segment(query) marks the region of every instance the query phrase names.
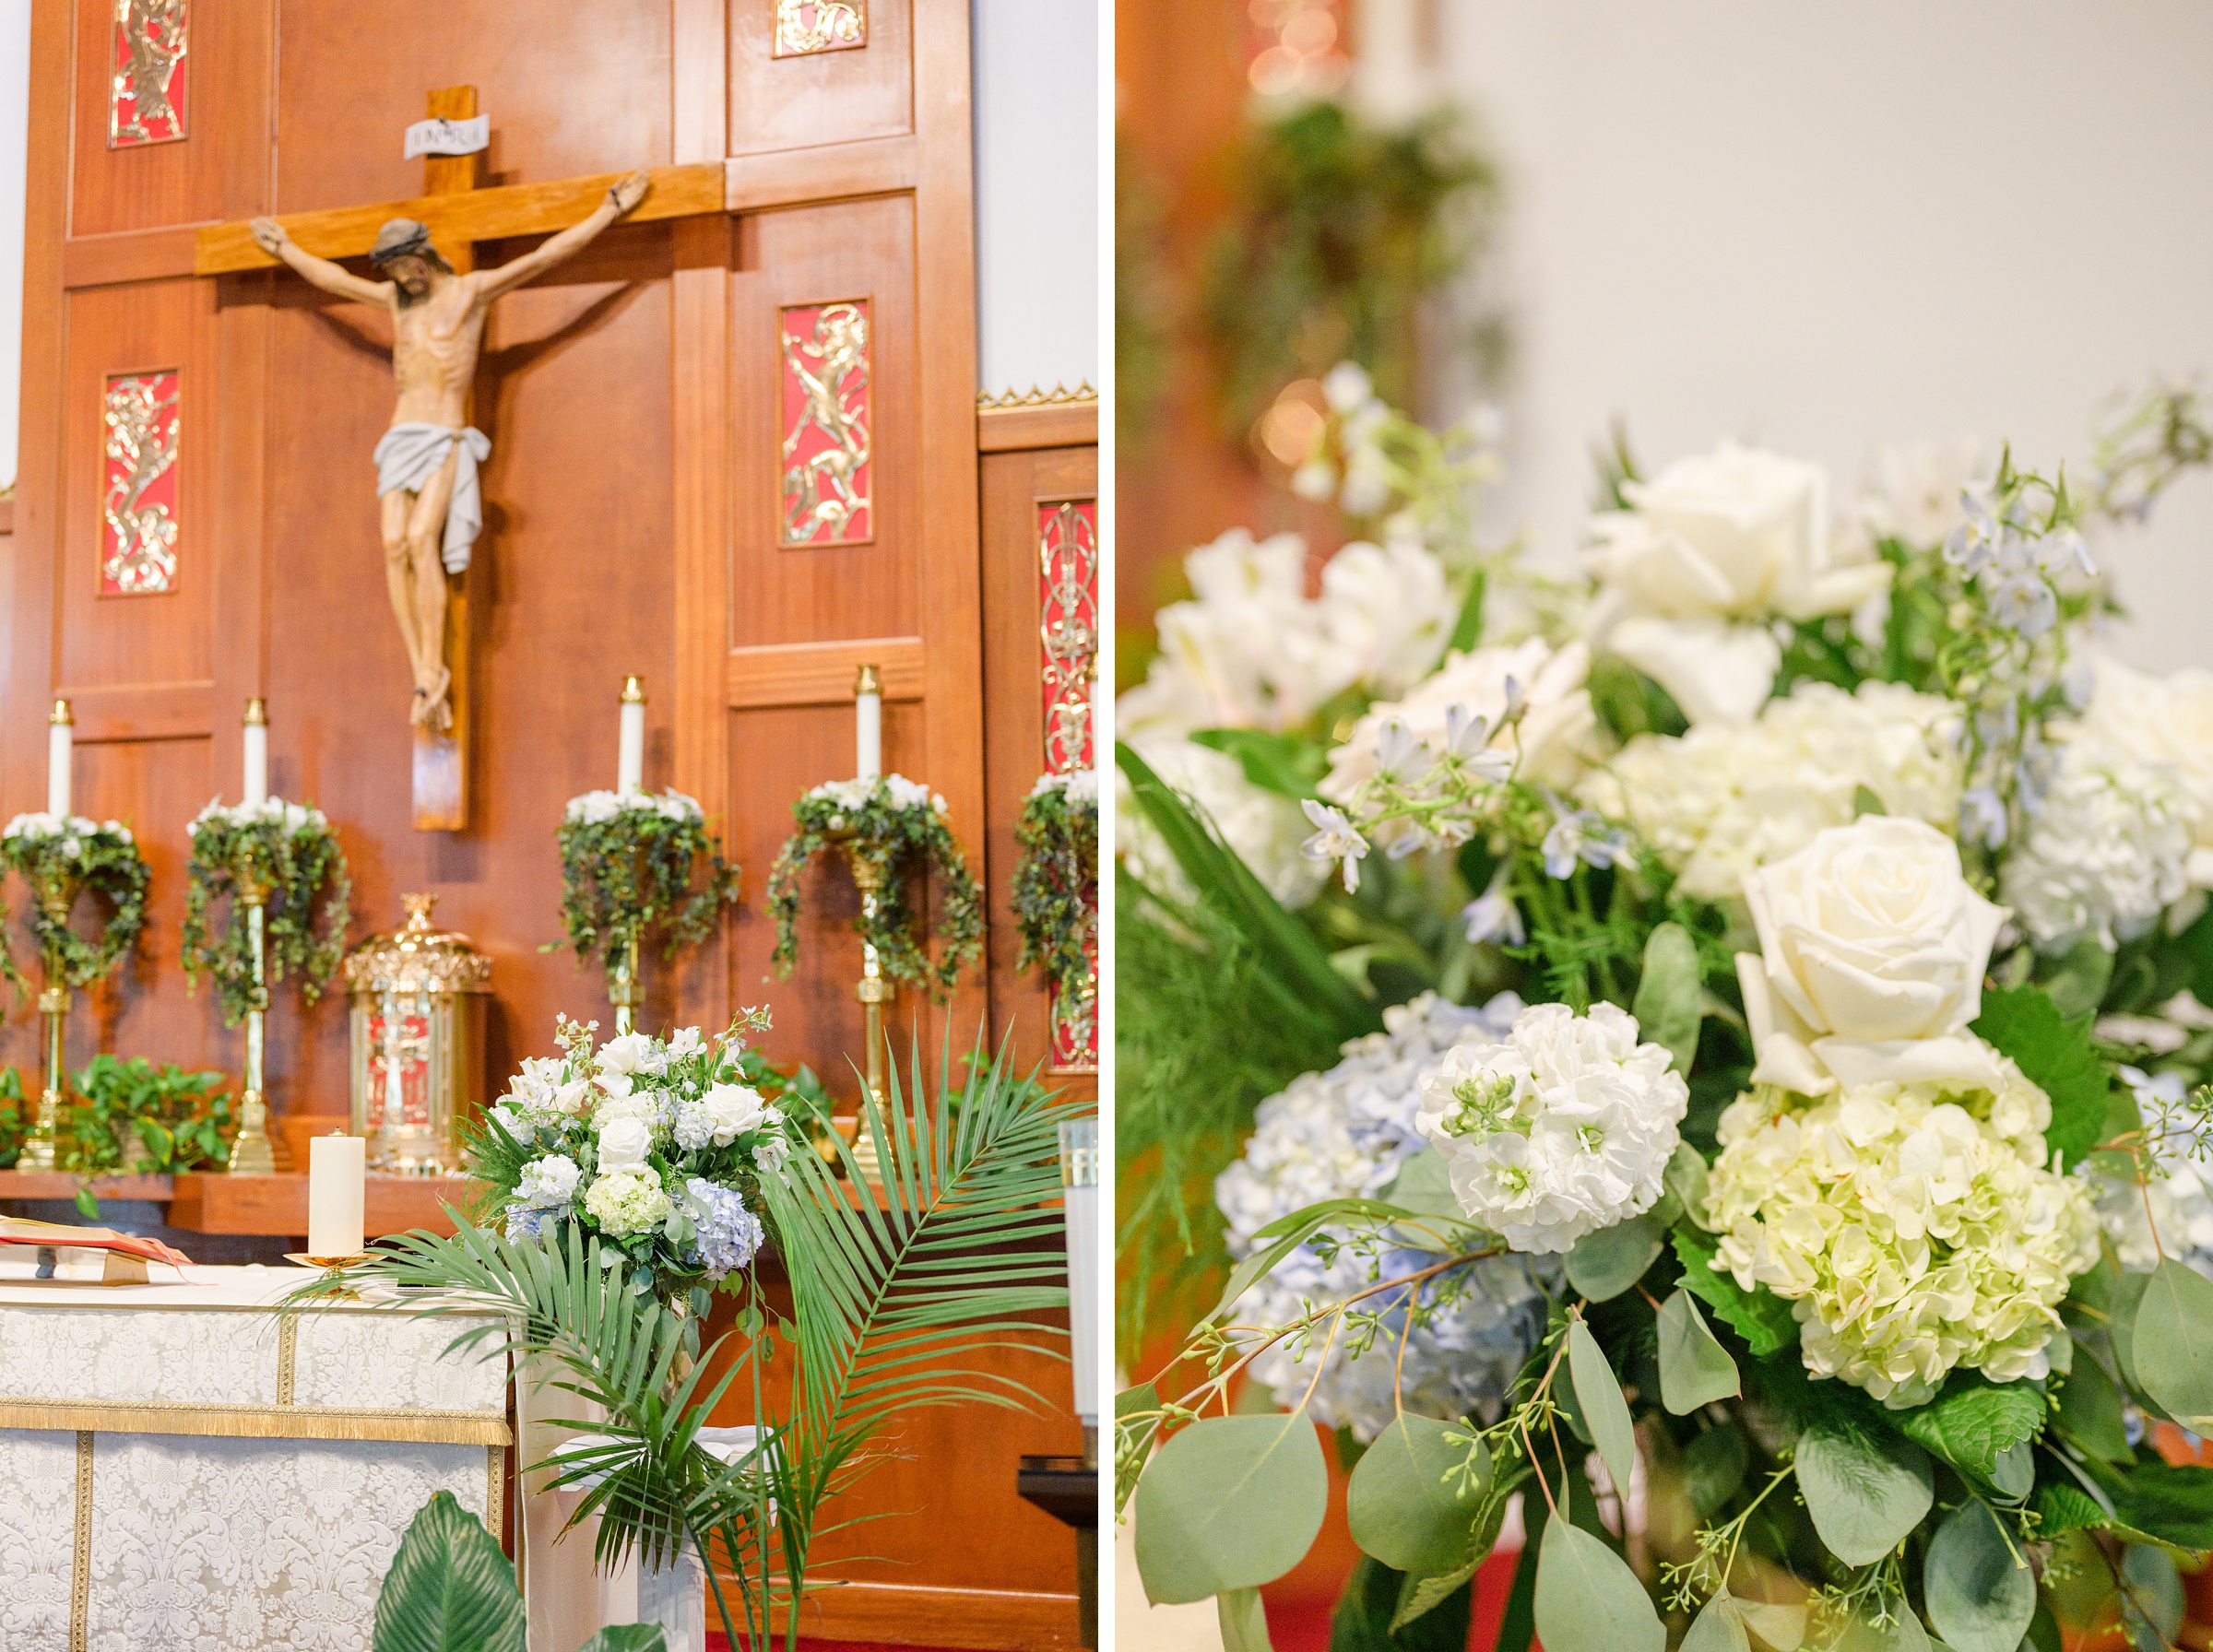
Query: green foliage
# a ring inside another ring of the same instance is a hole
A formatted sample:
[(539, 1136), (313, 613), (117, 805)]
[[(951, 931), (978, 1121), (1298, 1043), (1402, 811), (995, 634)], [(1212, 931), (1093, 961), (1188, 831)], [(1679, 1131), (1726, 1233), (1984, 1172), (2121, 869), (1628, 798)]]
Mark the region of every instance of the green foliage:
[(1639, 982), (1631, 1008), (1644, 1039), (1664, 1045), (1673, 1054), (1673, 1070), (1687, 1074), (1695, 1058), (1703, 1012), (1704, 990), (1698, 950), (1688, 930), (1672, 920), (1654, 926), (1645, 943)]
[(1648, 1213), (1583, 1235), (1568, 1252), (1564, 1264), (1568, 1282), (1591, 1303), (1604, 1303), (1622, 1294), (1639, 1281), (1664, 1247), (1665, 1229)]
[[(68, 1108), (68, 1146), (59, 1168), (89, 1178), (120, 1173), (170, 1174), (228, 1162), (231, 1111), (229, 1096), (218, 1093), (226, 1078), (219, 1071), (188, 1072), (172, 1065), (156, 1068), (145, 1057), (120, 1058), (105, 1054), (96, 1056), (71, 1081), (78, 1104)], [(97, 1207), (88, 1189), (80, 1189), (77, 1202), (89, 1219), (97, 1219)]]
[(1814, 1526), (1828, 1550), (1848, 1565), (1866, 1565), (1888, 1557), (1927, 1515), (1934, 1496), (1930, 1459), (1920, 1446), (1906, 1440), (1848, 1423), (1823, 1420), (1799, 1436), (1794, 1457), (1798, 1484)]
[(1709, 1404), (1741, 1393), (1741, 1379), (1734, 1360), (1715, 1338), (1689, 1292), (1678, 1289), (1662, 1304), (1658, 1316), (1658, 1356), (1663, 1403), (1667, 1410), (1678, 1416), (1688, 1414)]
[(1095, 774), (1088, 795), (1072, 796), (1068, 776), (1050, 777), (1032, 791), (1016, 822), (1015, 836), (1018, 856), (1011, 889), (1011, 901), (1021, 939), (1018, 969), (1043, 964), (1065, 1015), (1078, 1011), (1095, 1016), (1095, 970), (1099, 864), (1099, 815)]
[[(671, 793), (666, 800), (646, 796), (594, 794), (572, 802), (556, 834), (562, 867), (562, 916), (567, 941), (581, 964), (602, 953), (611, 964), (623, 957), (631, 941), (657, 926), (662, 931), (665, 961), (711, 935), (722, 907), (739, 900), (740, 868), (723, 858), (719, 842), (692, 801)], [(607, 808), (582, 807), (606, 796)]]
[(1637, 1456), (1634, 1422), (1614, 1370), (1585, 1321), (1580, 1316), (1571, 1320), (1568, 1328), (1568, 1361), (1577, 1413), (1585, 1422), (1616, 1489), (1631, 1484), (1631, 1470)]
[(1749, 1450), (1744, 1431), (1733, 1422), (1722, 1422), (1704, 1430), (1687, 1444), (1683, 1456), (1686, 1482), (1694, 1508), (1701, 1518), (1710, 1518), (1740, 1490), (1749, 1465)]
[[(203, 974), (212, 979), (226, 1025), (236, 1025), (254, 1007), (266, 1008), (267, 987), (296, 974), (302, 1002), (312, 1005), (339, 965), (350, 916), (350, 883), (343, 850), (319, 810), (272, 801), (273, 813), (210, 808), (194, 822), (182, 958), (189, 989)], [(240, 890), (255, 886), (265, 890), (265, 983), (256, 1004), (250, 928)], [(207, 914), (211, 904), (228, 899), (231, 906), (220, 930), (211, 932)]]
[(2033, 1574), (1987, 1504), (1970, 1497), (1944, 1519), (1932, 1539), (1923, 1561), (1923, 1587), (1928, 1622), (1952, 1652), (2016, 1652), (2035, 1610), (2037, 1590)]
[(0, 1168), (12, 1167), (18, 1159), (29, 1125), (21, 1076), (12, 1065), (0, 1069)]
[(1239, 441), (1279, 390), (1294, 378), (1315, 376), (1347, 358), (1369, 369), (1384, 399), (1401, 407), (1413, 402), (1417, 382), (1416, 306), (1425, 295), (1451, 282), (1478, 245), (1483, 213), (1497, 187), (1490, 167), (1467, 146), (1455, 117), (1442, 111), (1396, 131), (1367, 124), (1346, 104), (1318, 100), (1252, 124), (1229, 171), (1237, 194), (1217, 235), (1206, 285), (1202, 317), (1218, 362), (1225, 428)]
[(1684, 1269), (1679, 1285), (1705, 1303), (1745, 1340), (1751, 1354), (1762, 1359), (1796, 1341), (1798, 1326), (1789, 1304), (1762, 1286), (1746, 1292), (1727, 1272), (1716, 1271), (1710, 1266), (1717, 1249), (1678, 1225), (1671, 1239)]
[(1394, 1630), (1392, 1624), (1409, 1587), (1422, 1581), (1363, 1553), (1332, 1615), (1329, 1652), (1467, 1652), (1472, 1613), (1472, 1587), (1464, 1580), (1453, 1587), (1440, 1604)]
[(1737, 1602), (1724, 1591), (1712, 1597), (1692, 1622), (1681, 1644), (1680, 1652), (1749, 1652), (1749, 1644), (1742, 1611)]
[[(778, 938), (773, 959), (779, 974), (788, 975), (797, 959), (801, 870), (823, 848), (839, 844), (869, 867), (878, 888), (872, 914), (865, 909), (854, 919), (854, 931), (876, 948), (884, 976), (915, 986), (940, 1002), (949, 999), (962, 970), (980, 955), (984, 928), (981, 891), (935, 798), (899, 802), (887, 781), (879, 780), (863, 801), (846, 801), (829, 787), (818, 787), (795, 801), (791, 809), (798, 829), (781, 848), (769, 879), (769, 904)], [(929, 932), (907, 900), (908, 879), (925, 870), (935, 874), (939, 886), (939, 920)], [(941, 949), (933, 962), (927, 949), (933, 935)], [(833, 783), (846, 788), (860, 783)]]
[(2087, 1349), (2075, 1349), (2072, 1368), (2059, 1388), (2056, 1422), (2059, 1429), (2081, 1449), (2105, 1462), (2122, 1464), (2133, 1461), (2134, 1453), (2127, 1440), (2124, 1396), (2112, 1378)]
[(462, 1509), (450, 1493), (440, 1491), (419, 1510), (402, 1540), (378, 1595), (373, 1620), (373, 1652), (525, 1652), (527, 1623), (524, 1605), (511, 1564), (478, 1517)]
[(1365, 1552), (1396, 1572), (1417, 1574), (1449, 1574), (1467, 1563), (1475, 1524), (1488, 1488), (1488, 1454), (1483, 1455), (1479, 1472), (1466, 1473), (1470, 1454), (1464, 1436), (1449, 1424), (1415, 1413), (1401, 1412), (1379, 1435), (1354, 1468), (1348, 1490), (1348, 1520), (1352, 1538)]
[(578, 1652), (667, 1652), (666, 1635), (661, 1626), (653, 1622), (605, 1626), (580, 1648)]
[(2213, 1432), (2213, 1284), (2175, 1258), (2162, 1258), (2144, 1287), (2134, 1318), (2128, 1347), (2138, 1387), (2172, 1418), (2196, 1433)]
[(1327, 1507), (1327, 1474), (1314, 1425), (1303, 1409), (1289, 1413), (1205, 1418), (1177, 1433), (1156, 1454), (1136, 1489), (1136, 1557), (1148, 1599), (1157, 1603), (1189, 1603), (1228, 1590), (1256, 1587), (1284, 1574), (1303, 1557), (1320, 1531)]
[(2213, 1551), (2213, 1469), (2194, 1464), (2172, 1465), (2157, 1460), (2147, 1460), (2125, 1474), (2105, 1480), (2117, 1522), (2134, 1531), (2192, 1552)]
[(2068, 1021), (2046, 992), (2031, 985), (1983, 992), (1981, 1013), (1970, 1029), (2017, 1063), (2026, 1077), (2046, 1092), (2052, 1101), (2052, 1121), (2045, 1130), (2046, 1143), (2068, 1168), (2076, 1164), (2102, 1139), (2110, 1077), (2090, 1039), (2089, 1014)]
[(1937, 1398), (1923, 1406), (1891, 1413), (1890, 1420), (1907, 1436), (1954, 1465), (1986, 1479), (1998, 1472), (2000, 1457), (2015, 1446), (2033, 1439), (2044, 1423), (2047, 1401), (2036, 1386), (2027, 1383), (1994, 1385), (1970, 1372), (1955, 1371)]
[[(0, 867), (21, 875), (32, 892), (25, 912), (35, 946), (44, 962), (49, 982), (79, 988), (112, 973), (142, 931), (150, 872), (131, 832), (116, 822), (101, 824), (72, 816), (62, 830), (52, 831), (18, 830), (0, 839)], [(86, 938), (70, 926), (70, 914), (78, 893), (89, 894), (105, 914), (94, 938)], [(0, 944), (0, 971), (21, 990), (25, 982), (8, 949)]]
[(1625, 742), (1643, 733), (1676, 737), (1687, 731), (1687, 720), (1665, 689), (1617, 655), (1603, 652), (1592, 659), (1587, 683), (1594, 712), (1604, 728), (1617, 741)]
[(1213, 728), (1196, 731), (1190, 738), (1193, 743), (1219, 751), (1237, 760), (1249, 784), (1296, 800), (1318, 796), (1317, 785), (1327, 771), (1326, 749), (1303, 735), (1247, 728)]
[(1663, 1652), (1667, 1634), (1645, 1590), (1625, 1562), (1604, 1541), (1568, 1520), (1556, 1518), (1547, 1522), (1540, 1543), (1534, 1598), (1534, 1629), (1546, 1652)]

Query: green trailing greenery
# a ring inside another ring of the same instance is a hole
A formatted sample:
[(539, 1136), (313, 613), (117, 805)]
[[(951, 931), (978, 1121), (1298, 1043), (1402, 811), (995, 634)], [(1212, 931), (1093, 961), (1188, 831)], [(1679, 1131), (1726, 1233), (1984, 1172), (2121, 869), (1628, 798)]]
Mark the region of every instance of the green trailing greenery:
[(1070, 1007), (1096, 1005), (1095, 979), (1099, 870), (1099, 838), (1096, 774), (1045, 776), (1032, 791), (1015, 825), (1018, 856), (1010, 895), (1021, 938), (1019, 968), (1044, 967), (1060, 1001)]
[[(226, 1025), (235, 1025), (255, 1006), (251, 942), (241, 886), (265, 888), (265, 990), (292, 975), (303, 1003), (314, 1004), (341, 962), (350, 914), (350, 882), (344, 851), (319, 809), (273, 799), (264, 808), (209, 806), (190, 827), (192, 844), (182, 957), (189, 990), (203, 974), (212, 981)], [(219, 926), (210, 926), (209, 908), (221, 901), (229, 903)]]
[[(304, 1312), (376, 1281), (408, 1289), (408, 1313), (473, 1316), (450, 1351), (522, 1363), (598, 1414), (573, 1422), (604, 1441), (549, 1458), (552, 1486), (583, 1491), (572, 1525), (597, 1517), (597, 1563), (668, 1566), (687, 1551), (706, 1561), (710, 1593), (726, 1634), (760, 1647), (780, 1635), (794, 1652), (816, 1543), (841, 1526), (831, 1505), (893, 1448), (883, 1436), (899, 1417), (936, 1406), (1043, 1407), (1040, 1397), (1004, 1373), (1004, 1349), (1058, 1355), (1064, 1334), (1036, 1317), (1067, 1303), (1057, 1152), (1059, 1124), (1082, 1109), (1011, 1072), (1003, 1051), (979, 1081), (954, 1083), (949, 1052), (930, 1100), (916, 1052), (909, 1083), (891, 1075), (888, 1122), (869, 1121), (884, 1171), (881, 1207), (841, 1142), (842, 1178), (818, 1156), (795, 1155), (786, 1178), (763, 1177), (761, 1198), (791, 1289), (787, 1314), (748, 1268), (732, 1331), (692, 1357), (689, 1304), (664, 1304), (572, 1222), (549, 1242), (515, 1242), (466, 1221), (451, 1238), (419, 1233), (386, 1241), (371, 1260), (296, 1291), (287, 1308)], [(699, 1443), (699, 1430), (726, 1400), (741, 1408), (762, 1431), (753, 1452), (727, 1467)], [(780, 1342), (794, 1356), (772, 1374), (769, 1356)]]
[(663, 936), (663, 958), (672, 961), (680, 948), (696, 945), (711, 936), (722, 908), (738, 901), (740, 869), (724, 859), (720, 844), (693, 801), (672, 792), (661, 799), (639, 794), (594, 793), (573, 800), (557, 832), (562, 872), (562, 914), (567, 943), (582, 963), (601, 953), (611, 962), (622, 956), (630, 941), (657, 926)]
[[(71, 1080), (76, 1103), (67, 1109), (68, 1145), (59, 1168), (87, 1179), (118, 1174), (168, 1174), (227, 1162), (233, 1122), (230, 1097), (220, 1092), (226, 1077), (218, 1071), (188, 1072), (173, 1065), (157, 1068), (144, 1056), (124, 1060), (105, 1053), (95, 1056)], [(98, 1207), (88, 1186), (79, 1186), (76, 1202), (88, 1219), (98, 1219)]]
[(1376, 126), (1342, 103), (1323, 100), (1251, 124), (1230, 170), (1237, 196), (1216, 237), (1205, 287), (1202, 318), (1217, 360), (1225, 423), (1239, 440), (1285, 384), (1349, 359), (1368, 369), (1384, 398), (1402, 407), (1413, 401), (1422, 348), (1416, 313), (1423, 299), (1451, 281), (1479, 248), (1497, 183), (1491, 165), (1471, 147), (1458, 116), (1440, 111), (1398, 130)]
[[(98, 823), (81, 817), (25, 816), (18, 819), (0, 843), (0, 866), (20, 874), (32, 891), (25, 913), (39, 956), (59, 963), (60, 983), (77, 989), (110, 974), (128, 952), (143, 928), (150, 872), (130, 830), (117, 822)], [(95, 938), (81, 937), (70, 925), (68, 906), (50, 913), (41, 895), (49, 890), (59, 891), (89, 893), (105, 913)], [(26, 983), (9, 950), (0, 947), (0, 969), (20, 991)]]
[[(777, 936), (773, 962), (787, 977), (798, 958), (801, 872), (813, 856), (833, 845), (847, 846), (872, 868), (878, 886), (872, 916), (865, 908), (855, 919), (853, 929), (876, 949), (884, 977), (917, 987), (941, 1002), (950, 998), (962, 969), (980, 956), (985, 926), (981, 890), (967, 867), (962, 846), (945, 820), (942, 802), (919, 785), (893, 775), (881, 779), (830, 783), (804, 794), (791, 808), (798, 829), (782, 847), (771, 872), (769, 903)], [(929, 936), (907, 898), (908, 879), (927, 871), (939, 881), (940, 917)], [(940, 948), (934, 962), (928, 950), (932, 938)]]
[(23, 1139), (30, 1127), (21, 1078), (18, 1069), (12, 1065), (0, 1069), (0, 1169), (12, 1167), (18, 1158)]

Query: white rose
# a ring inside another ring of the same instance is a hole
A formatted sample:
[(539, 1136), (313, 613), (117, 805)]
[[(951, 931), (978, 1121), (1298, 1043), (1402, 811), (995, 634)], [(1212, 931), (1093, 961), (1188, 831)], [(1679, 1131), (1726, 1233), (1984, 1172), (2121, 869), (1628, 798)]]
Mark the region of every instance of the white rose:
[(1888, 587), (1890, 567), (1878, 560), (1844, 564), (1830, 543), (1827, 475), (1814, 465), (1725, 442), (1714, 453), (1680, 459), (1649, 481), (1624, 484), (1630, 509), (1595, 517), (1589, 561), (1603, 588), (1587, 624), (1587, 634), (1622, 655), (1667, 688), (1693, 722), (1749, 717), (1768, 695), (1781, 655), (1763, 622), (1775, 615), (1799, 621), (1851, 609)]
[(1982, 985), (1992, 945), (2006, 913), (1967, 885), (1953, 840), (1923, 821), (1872, 815), (1818, 833), (1806, 849), (1746, 877), (1745, 891), (1760, 940), (1761, 954), (1738, 954), (1738, 972), (1758, 1059), (1753, 1077), (1805, 1094), (1825, 1093), (1838, 1083), (1901, 1082), (1951, 1077), (1995, 1086), (1994, 1056), (1966, 1028), (1980, 1014)]
[(653, 1041), (649, 1035), (638, 1032), (619, 1034), (602, 1045), (597, 1054), (596, 1064), (602, 1073), (633, 1074), (646, 1068), (647, 1060), (653, 1051)]
[(598, 1172), (603, 1176), (621, 1172), (640, 1170), (645, 1166), (652, 1132), (643, 1121), (633, 1117), (618, 1117), (606, 1124), (599, 1134)]
[(2081, 725), (2085, 733), (2138, 760), (2168, 765), (2188, 803), (2195, 844), (2186, 867), (2193, 885), (2213, 888), (2213, 672), (2190, 667), (2161, 678), (2106, 658), (2095, 662), (2095, 689)]
[(715, 1125), (715, 1143), (726, 1146), (740, 1133), (758, 1127), (765, 1116), (765, 1103), (757, 1091), (744, 1085), (718, 1083), (709, 1089), (697, 1104)]

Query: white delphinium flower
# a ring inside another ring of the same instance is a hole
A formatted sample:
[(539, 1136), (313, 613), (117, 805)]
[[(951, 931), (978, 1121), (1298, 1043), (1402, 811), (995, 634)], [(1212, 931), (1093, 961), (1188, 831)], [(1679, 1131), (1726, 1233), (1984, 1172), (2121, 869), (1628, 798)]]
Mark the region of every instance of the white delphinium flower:
[(1615, 1006), (1601, 1003), (1580, 1017), (1560, 1003), (1524, 1009), (1502, 1041), (1458, 1045), (1421, 1082), (1417, 1128), (1447, 1157), (1453, 1190), (1468, 1217), (1500, 1233), (1515, 1251), (1565, 1252), (1584, 1235), (1640, 1214), (1656, 1203), (1688, 1101), (1687, 1085), (1664, 1045), (1639, 1042), (1638, 1021)]
[(1959, 710), (1952, 701), (1872, 680), (1852, 694), (1831, 684), (1802, 681), (1789, 696), (1769, 702), (1750, 725), (1703, 725), (1680, 737), (1638, 736), (1578, 789), (1578, 796), (1611, 817), (1629, 821), (1677, 877), (1684, 894), (1721, 900), (1739, 893), (1746, 874), (1800, 851), (1823, 829), (1847, 825), (1856, 817), (1861, 788), (1873, 794), (1889, 816), (1915, 819), (1948, 832), (1960, 813), (1963, 777)]
[[(1237, 1257), (1251, 1253), (1259, 1229), (1306, 1206), (1339, 1198), (1382, 1197), (1426, 1144), (1414, 1129), (1418, 1075), (1458, 1041), (1503, 1036), (1521, 1005), (1507, 994), (1479, 1010), (1455, 1006), (1431, 994), (1385, 1011), (1386, 1032), (1347, 1043), (1340, 1064), (1325, 1072), (1306, 1074), (1260, 1105), (1243, 1157), (1216, 1179), (1216, 1200), (1227, 1220), (1229, 1249)], [(1543, 1331), (1545, 1289), (1558, 1285), (1557, 1263), (1503, 1256), (1469, 1266), (1467, 1290), (1446, 1292), (1432, 1315), (1408, 1331), (1402, 1368), (1406, 1407), (1442, 1419), (1472, 1410), (1495, 1419), (1508, 1386)], [(1401, 1251), (1378, 1258), (1344, 1247), (1327, 1265), (1309, 1244), (1293, 1252), (1243, 1297), (1233, 1315), (1239, 1324), (1281, 1326), (1379, 1280), (1413, 1273), (1438, 1257)], [(1399, 1338), (1393, 1333), (1349, 1358), (1343, 1336), (1331, 1344), (1309, 1409), (1326, 1423), (1372, 1440), (1396, 1413)], [(1327, 1338), (1286, 1339), (1253, 1360), (1253, 1377), (1288, 1401), (1306, 1392)], [(1397, 1304), (1371, 1298), (1366, 1305), (1385, 1313)]]
[(2000, 893), (2039, 950), (2060, 953), (2088, 936), (2108, 948), (2146, 931), (2190, 886), (2184, 867), (2194, 843), (2187, 804), (2167, 768), (2140, 761), (2093, 738), (2076, 738), (2063, 748), (2052, 780), (2032, 809), (2027, 832), (2005, 861)]
[(2194, 835), (2187, 870), (2194, 886), (2213, 889), (2213, 672), (2190, 667), (2162, 678), (2141, 672), (2109, 657), (2090, 661), (2094, 688), (2079, 726), (2085, 736), (2142, 761), (2167, 766), (2183, 796)]
[(2047, 1351), (2070, 1280), (2097, 1262), (2098, 1221), (2081, 1183), (2045, 1169), (2049, 1098), (1994, 1051), (1997, 1079), (1990, 1089), (1945, 1080), (1856, 1084), (1816, 1103), (1767, 1088), (1740, 1098), (1723, 1113), (1705, 1215), (1722, 1238), (1714, 1265), (1747, 1290), (1761, 1284), (1794, 1304), (1805, 1366), (1817, 1375), (1841, 1378), (1896, 1409), (1927, 1402), (1956, 1366), (1978, 1369), (1995, 1383), (2045, 1376), (2051, 1368)]
[[(1296, 801), (1251, 784), (1236, 758), (1188, 741), (1149, 739), (1138, 742), (1135, 749), (1164, 783), (1181, 795), (1212, 822), (1224, 842), (1283, 905), (1295, 911), (1310, 903), (1329, 876), (1327, 867), (1305, 859), (1299, 847), (1308, 827)], [(1118, 773), (1117, 851), (1133, 876), (1175, 900), (1189, 902), (1194, 894), (1166, 843), (1137, 807), (1127, 779)]]
[(1344, 886), (1348, 893), (1357, 890), (1359, 864), (1368, 853), (1368, 844), (1341, 809), (1308, 798), (1301, 806), (1316, 831), (1301, 844), (1301, 854), (1315, 863), (1341, 863)]

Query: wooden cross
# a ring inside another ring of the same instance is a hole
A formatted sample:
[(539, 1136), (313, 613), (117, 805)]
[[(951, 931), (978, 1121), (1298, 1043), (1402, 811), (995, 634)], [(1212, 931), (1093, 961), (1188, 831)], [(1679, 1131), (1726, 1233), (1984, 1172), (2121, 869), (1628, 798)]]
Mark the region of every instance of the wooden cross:
[[(476, 242), (557, 231), (590, 214), (622, 173), (479, 190), (479, 155), (426, 157), (424, 197), (287, 216), (278, 219), (303, 250), (332, 261), (369, 253), (380, 226), (392, 218), (413, 218), (425, 224), (434, 243), (457, 274), (473, 270)], [(469, 714), (469, 631), (466, 574), (448, 574), (445, 655), (451, 674), (451, 726), (444, 731), (415, 728), (412, 764), (414, 825), (419, 832), (464, 830), (467, 816), (467, 760)], [(711, 163), (649, 170), (651, 189), (627, 219), (636, 221), (725, 212), (725, 168)], [(195, 274), (212, 275), (278, 266), (280, 262), (254, 242), (247, 220), (206, 227), (196, 234)], [(474, 118), (478, 106), (477, 88), (467, 85), (430, 92), (428, 116), (456, 121)]]

